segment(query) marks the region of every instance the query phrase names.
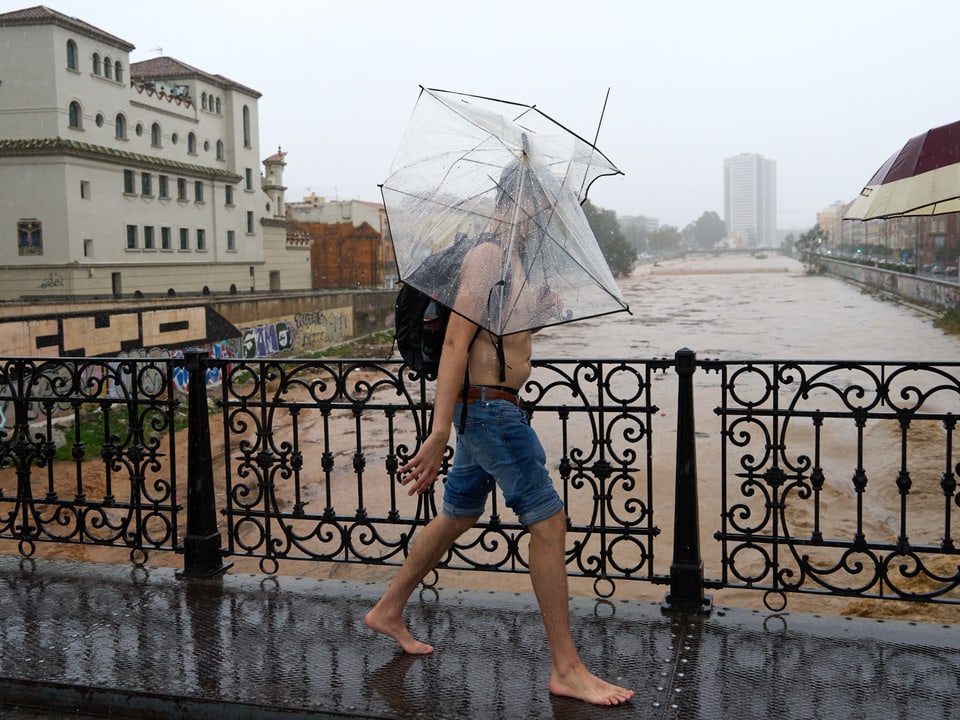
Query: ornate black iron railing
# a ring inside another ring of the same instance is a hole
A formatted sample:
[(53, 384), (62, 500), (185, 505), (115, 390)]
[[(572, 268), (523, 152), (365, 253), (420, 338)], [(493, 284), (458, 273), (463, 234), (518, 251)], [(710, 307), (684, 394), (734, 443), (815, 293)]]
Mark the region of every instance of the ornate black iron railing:
[[(436, 488), (422, 496), (408, 497), (399, 483), (398, 469), (412, 455), (429, 430), (431, 386), (396, 363), (344, 361), (265, 362), (232, 363), (221, 389), (225, 446), (233, 452), (226, 465), (226, 505), (228, 554), (259, 556), (263, 570), (273, 572), (281, 559), (306, 559), (391, 565), (401, 563), (414, 531), (437, 514)], [(592, 578), (598, 595), (612, 595), (617, 578), (653, 580), (653, 540), (659, 531), (653, 523), (651, 444), (651, 372), (670, 363), (630, 363), (619, 361), (541, 361), (523, 390), (527, 409), (546, 444), (560, 483), (568, 517), (570, 574)], [(441, 567), (506, 572), (527, 572), (526, 531), (520, 524), (501, 515), (502, 502), (495, 494), (485, 516), (442, 562)], [(453, 448), (440, 475), (446, 473)]]
[(174, 364), (169, 358), (152, 360), (56, 359), (6, 359), (0, 367), (0, 538), (16, 540), (23, 555), (32, 555), (38, 542), (90, 544), (128, 548), (133, 562), (144, 562), (150, 550), (172, 550), (177, 538), (177, 497), (173, 480), (177, 461), (173, 439), (178, 402), (174, 389)]
[(763, 589), (770, 609), (785, 607), (787, 591), (856, 597), (960, 603), (960, 558), (955, 542), (954, 507), (958, 505), (954, 437), (960, 406), (960, 363), (758, 362), (701, 362), (702, 369), (721, 377), (721, 399), (715, 413), (721, 418), (723, 443), (721, 528), (715, 536), (722, 546), (722, 576), (711, 586)]
[[(697, 360), (693, 352), (681, 349), (672, 360), (539, 360), (523, 392), (532, 421), (544, 444), (568, 513), (568, 574), (592, 580), (597, 596), (612, 596), (621, 580), (670, 584), (666, 607), (694, 612), (710, 607), (704, 589), (741, 588), (763, 591), (769, 608), (783, 607), (789, 592), (960, 604), (960, 563), (955, 539), (956, 463), (953, 439), (960, 408), (959, 364), (748, 361)], [(355, 360), (221, 360), (191, 351), (184, 356), (143, 359), (7, 359), (0, 368), (0, 549), (10, 541), (27, 557), (43, 542), (93, 544), (127, 550), (133, 562), (144, 563), (152, 550), (183, 553), (185, 576), (221, 573), (227, 558), (253, 557), (267, 573), (287, 562), (308, 561), (394, 565), (401, 563), (414, 532), (437, 514), (436, 491), (410, 498), (399, 482), (399, 468), (416, 450), (429, 427), (432, 386), (396, 362)], [(444, 568), (514, 573), (527, 572), (526, 531), (494, 495), (484, 516), (440, 564)], [(175, 448), (180, 426), (189, 436), (188, 458)], [(713, 541), (700, 545), (700, 527), (717, 527)], [(673, 542), (659, 536), (671, 527)]]

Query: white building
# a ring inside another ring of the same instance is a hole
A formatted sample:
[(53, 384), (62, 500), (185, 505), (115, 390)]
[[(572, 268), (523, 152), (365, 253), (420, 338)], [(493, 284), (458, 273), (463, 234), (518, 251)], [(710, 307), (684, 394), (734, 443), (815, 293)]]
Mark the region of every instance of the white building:
[(327, 224), (350, 223), (358, 227), (365, 222), (381, 234), (385, 234), (385, 212), (382, 204), (359, 200), (329, 201), (323, 197), (312, 193), (299, 202), (287, 202), (286, 206), (289, 216), (296, 221), (304, 223), (323, 223)]
[(775, 247), (779, 245), (777, 234), (776, 163), (759, 155), (745, 153), (724, 159), (724, 215), (728, 236), (746, 247)]
[(128, 56), (134, 45), (79, 20), (40, 6), (0, 15), (0, 299), (63, 296), (124, 297), (310, 288), (308, 249), (285, 244), (281, 152), (271, 158), (269, 181), (261, 181), (258, 129), (258, 92), (220, 75), (210, 74), (166, 56), (131, 64)]

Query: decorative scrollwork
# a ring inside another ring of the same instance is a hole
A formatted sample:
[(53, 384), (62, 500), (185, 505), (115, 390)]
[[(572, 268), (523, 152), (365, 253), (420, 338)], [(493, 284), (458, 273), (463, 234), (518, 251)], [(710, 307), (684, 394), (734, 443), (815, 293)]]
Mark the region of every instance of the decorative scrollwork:
[[(402, 562), (414, 531), (436, 514), (433, 490), (413, 503), (394, 489), (400, 466), (416, 452), (429, 427), (432, 385), (398, 364), (349, 361), (233, 362), (224, 378), (244, 378), (244, 388), (225, 388), (224, 427), (228, 447), (234, 448), (230, 465), (226, 512), (231, 552), (276, 558), (393, 564)], [(649, 480), (650, 434), (650, 417), (656, 406), (638, 404), (650, 396), (649, 369), (631, 362), (549, 362), (539, 363), (523, 390), (527, 409), (561, 451), (559, 480), (572, 511), (568, 533), (574, 539), (569, 561), (585, 575), (606, 580), (604, 591), (619, 577), (652, 576), (650, 543), (658, 531), (653, 525)], [(527, 531), (520, 524), (502, 522), (496, 496), (490, 513), (441, 560), (441, 567), (527, 573)], [(324, 507), (311, 512), (305, 506), (318, 493), (324, 497)], [(390, 483), (390, 492), (364, 492), (369, 483)], [(441, 476), (447, 471), (455, 449), (449, 446)], [(289, 510), (282, 498), (299, 498)], [(561, 426), (546, 420), (559, 417)]]
[[(716, 362), (712, 365), (730, 378), (716, 413), (723, 418), (723, 436), (739, 485), (726, 492), (725, 529), (716, 536), (722, 542), (725, 570), (743, 586), (767, 590), (778, 605), (783, 592), (826, 593), (849, 597), (910, 599), (959, 603), (960, 567), (952, 534), (951, 502), (957, 498), (952, 469), (952, 439), (960, 404), (960, 384), (957, 365), (820, 362), (774, 364), (767, 374), (752, 364)], [(935, 489), (944, 499), (943, 526), (939, 529), (910, 520), (909, 496), (921, 489), (928, 493)], [(753, 395), (739, 391), (743, 378), (751, 378)], [(938, 474), (927, 458), (943, 457)], [(883, 457), (896, 459), (877, 467)]]
[[(177, 540), (176, 493), (164, 445), (172, 445), (175, 413), (180, 403), (172, 391), (170, 360), (152, 358), (147, 360), (59, 359), (48, 360), (16, 359), (6, 361), (0, 370), (0, 399), (5, 404), (7, 424), (0, 432), (0, 506), (8, 509), (0, 518), (0, 536), (19, 540), (22, 552), (33, 553), (37, 542), (73, 543), (128, 547), (135, 562), (145, 562), (150, 549), (174, 549)], [(91, 444), (100, 448), (97, 454), (90, 453)]]

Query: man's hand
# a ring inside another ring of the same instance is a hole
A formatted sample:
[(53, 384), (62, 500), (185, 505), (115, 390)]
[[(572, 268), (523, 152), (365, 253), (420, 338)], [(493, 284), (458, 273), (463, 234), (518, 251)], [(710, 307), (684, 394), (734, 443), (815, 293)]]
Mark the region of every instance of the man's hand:
[(399, 469), (403, 476), (400, 481), (402, 485), (410, 485), (407, 495), (421, 494), (427, 491), (436, 481), (446, 449), (448, 439), (438, 434), (431, 434), (424, 442), (420, 449), (413, 458)]
[(561, 295), (545, 284), (541, 288), (539, 295), (536, 300), (535, 307), (535, 311), (533, 315), (534, 322), (549, 322), (563, 317), (564, 302)]

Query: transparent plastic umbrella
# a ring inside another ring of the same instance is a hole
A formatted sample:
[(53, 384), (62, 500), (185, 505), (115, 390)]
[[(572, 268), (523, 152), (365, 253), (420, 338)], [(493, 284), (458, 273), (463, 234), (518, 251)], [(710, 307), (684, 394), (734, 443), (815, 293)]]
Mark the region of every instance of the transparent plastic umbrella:
[[(410, 284), (498, 336), (621, 311), (629, 310), (580, 206), (592, 182), (600, 176), (623, 174), (592, 144), (550, 118), (533, 106), (423, 87), (388, 176), (381, 189), (401, 281)], [(469, 304), (457, 301), (466, 279), (487, 301)], [(485, 245), (479, 254), (470, 252)]]

